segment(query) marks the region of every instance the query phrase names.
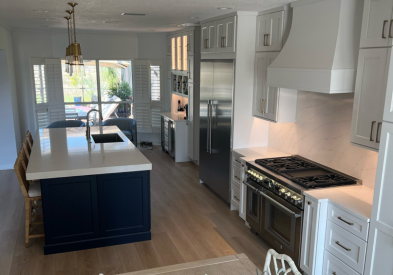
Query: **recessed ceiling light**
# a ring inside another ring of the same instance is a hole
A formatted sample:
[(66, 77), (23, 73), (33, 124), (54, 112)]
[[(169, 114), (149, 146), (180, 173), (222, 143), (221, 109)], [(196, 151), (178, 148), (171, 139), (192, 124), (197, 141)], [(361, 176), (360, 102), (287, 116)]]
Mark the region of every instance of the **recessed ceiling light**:
[(223, 10), (227, 10), (232, 8), (229, 7), (218, 7), (218, 9)]
[(194, 17), (188, 17), (191, 19), (196, 19), (200, 17), (196, 17), (192, 16)]
[(104, 24), (114, 24), (122, 22), (123, 21), (103, 21)]

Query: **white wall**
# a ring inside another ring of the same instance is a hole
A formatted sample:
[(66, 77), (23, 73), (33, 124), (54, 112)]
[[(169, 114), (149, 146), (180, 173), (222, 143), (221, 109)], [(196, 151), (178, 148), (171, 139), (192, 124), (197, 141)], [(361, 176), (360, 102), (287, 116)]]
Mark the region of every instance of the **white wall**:
[(270, 123), (269, 130), (269, 146), (289, 154), (297, 154), (358, 178), (363, 180), (363, 184), (371, 188), (374, 187), (377, 164), (378, 154), (379, 153), (352, 145), (350, 141), (353, 101), (354, 94), (344, 94), (330, 95), (310, 92), (298, 91), (297, 116), (296, 123), (292, 123), (278, 124)]
[(1, 122), (0, 145), (0, 169), (12, 169), (14, 163), (17, 156), (18, 150), (21, 144), (20, 137), (20, 131), (18, 113), (18, 106), (16, 89), (13, 51), (13, 47), (11, 31), (8, 26), (0, 22), (0, 112)]

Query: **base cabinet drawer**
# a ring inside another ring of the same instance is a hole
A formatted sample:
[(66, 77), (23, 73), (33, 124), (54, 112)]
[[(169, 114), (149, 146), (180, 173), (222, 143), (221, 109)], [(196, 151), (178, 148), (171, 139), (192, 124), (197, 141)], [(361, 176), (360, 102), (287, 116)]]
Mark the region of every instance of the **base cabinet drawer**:
[(240, 188), (239, 188), (233, 184), (231, 184), (231, 198), (232, 204), (236, 206), (238, 209), (239, 211), (241, 202), (240, 192)]
[(327, 223), (325, 245), (325, 249), (327, 250), (345, 263), (359, 273), (363, 274), (365, 260), (367, 243), (362, 240), (329, 220)]
[(350, 232), (365, 241), (367, 241), (368, 235), (369, 224), (367, 221), (360, 219), (356, 217), (350, 213), (336, 206), (329, 203), (328, 210), (328, 219), (332, 221), (336, 224)]
[(237, 182), (239, 189), (240, 187), (240, 185), (242, 181), (241, 168), (236, 165), (232, 164), (231, 175), (231, 180)]
[(329, 252), (325, 250), (324, 256), (323, 269), (323, 275), (359, 275), (359, 273), (358, 273), (351, 268)]

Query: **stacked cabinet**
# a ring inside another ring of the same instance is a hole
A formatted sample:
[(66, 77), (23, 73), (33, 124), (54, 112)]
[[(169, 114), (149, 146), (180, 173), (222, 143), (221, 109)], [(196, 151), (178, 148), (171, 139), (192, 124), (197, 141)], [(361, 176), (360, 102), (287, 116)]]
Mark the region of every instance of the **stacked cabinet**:
[[(188, 142), (188, 155), (191, 160), (198, 161), (199, 149), (199, 84), (200, 52), (200, 27), (197, 27), (172, 33), (167, 36), (167, 59), (169, 63), (168, 66), (168, 85), (169, 93), (182, 96), (188, 99), (188, 116), (187, 120)], [(174, 113), (178, 110), (170, 110)]]
[(260, 118), (273, 122), (294, 122), (296, 117), (297, 91), (275, 87), (270, 87), (266, 85), (267, 79), (267, 68), (274, 60), (278, 55), (283, 46), (285, 39), (284, 33), (286, 33), (290, 27), (290, 9), (288, 5), (282, 7), (262, 12), (257, 16), (256, 37), (256, 46), (254, 77), (254, 94), (252, 110), (254, 116)]
[(233, 53), (235, 52), (236, 40), (236, 16), (231, 16), (226, 18), (220, 19), (205, 23), (201, 24), (201, 53), (222, 53), (226, 52)]
[(381, 130), (383, 118), (383, 111), (385, 104), (385, 96), (390, 74), (391, 76), (391, 50), (393, 35), (393, 0), (365, 0), (362, 25), (360, 47), (357, 71), (353, 112), (351, 132), (351, 141), (353, 144), (377, 151), (379, 150), (381, 139)]
[[(376, 80), (382, 81), (381, 84), (375, 83), (367, 92), (375, 95), (380, 94), (385, 101), (374, 107), (384, 111), (382, 117), (379, 117), (378, 123), (381, 123), (378, 139), (379, 143), (379, 151), (377, 171), (374, 190), (373, 205), (370, 226), (369, 239), (367, 251), (365, 270), (365, 274), (373, 275), (391, 273), (393, 269), (393, 220), (391, 210), (393, 207), (393, 201), (391, 197), (393, 190), (392, 177), (393, 179), (393, 104), (393, 63), (391, 53), (392, 47), (393, 28), (392, 24), (393, 4), (393, 0), (381, 0), (375, 1), (365, 0), (365, 4), (363, 22), (362, 28), (361, 47), (377, 47), (360, 51), (371, 51), (377, 60), (380, 60), (379, 67), (373, 68), (380, 71), (381, 76), (376, 76), (374, 71), (370, 71), (360, 76), (363, 79), (371, 78), (370, 75)], [(386, 63), (385, 67), (382, 62)]]

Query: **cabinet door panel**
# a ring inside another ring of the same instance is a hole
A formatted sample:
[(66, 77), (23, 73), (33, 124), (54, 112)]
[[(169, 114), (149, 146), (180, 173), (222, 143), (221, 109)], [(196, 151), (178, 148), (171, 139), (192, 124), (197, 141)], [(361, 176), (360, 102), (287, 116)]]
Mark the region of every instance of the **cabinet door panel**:
[(182, 56), (183, 51), (183, 47), (182, 36), (177, 36), (176, 39), (176, 70), (181, 71), (183, 70), (183, 65), (182, 67), (183, 61), (183, 54)]
[(382, 126), (381, 141), (381, 146), (379, 151), (378, 160), (377, 173), (375, 183), (370, 229), (366, 259), (366, 265), (364, 274), (377, 275), (391, 272), (393, 269), (393, 244), (393, 215), (391, 214), (393, 207), (393, 202), (391, 195), (393, 192), (393, 186), (392, 182), (393, 176), (393, 124), (384, 122)]
[(169, 54), (167, 57), (167, 78), (169, 79), (171, 78), (171, 74), (172, 70), (171, 71), (172, 65), (172, 60), (171, 60), (172, 58)]
[(387, 84), (386, 90), (385, 101), (383, 111), (383, 121), (393, 123), (393, 64), (391, 52), (392, 53), (391, 48), (390, 47), (388, 50), (388, 58), (387, 56), (388, 63), (385, 76), (385, 80)]
[(306, 198), (304, 205), (304, 214), (303, 221), (302, 238), (301, 257), (300, 264), (300, 268), (308, 274), (314, 274), (315, 249), (316, 245), (315, 238), (316, 238), (318, 222), (318, 202)]
[(224, 48), (223, 47), (223, 52), (235, 52), (236, 36), (236, 26), (236, 17), (230, 17), (223, 20), (224, 22), (223, 44)]
[(208, 25), (208, 31), (207, 44), (208, 48), (207, 52), (215, 52), (216, 50), (216, 39), (215, 41), (216, 35), (216, 21), (212, 22), (209, 22)]
[(90, 239), (99, 237), (98, 207), (97, 198), (97, 187), (96, 176), (85, 176), (81, 177), (76, 177), (49, 179), (41, 180), (41, 185), (43, 202), (45, 235), (45, 244), (51, 244), (62, 243)]
[(171, 66), (172, 70), (176, 70), (176, 51), (177, 53), (176, 48), (176, 39), (177, 38), (173, 37), (171, 39)]
[(171, 38), (169, 35), (167, 38), (167, 55), (171, 55)]
[[(279, 92), (277, 87), (266, 87), (266, 91), (264, 101), (264, 110), (263, 108), (264, 113), (264, 117), (268, 119), (273, 121), (277, 121), (278, 98), (278, 92)], [(271, 64), (278, 55), (278, 53), (271, 53), (267, 54), (267, 67)]]
[(224, 47), (223, 40), (225, 36), (225, 19), (220, 20), (216, 21), (216, 25), (215, 30), (216, 30), (215, 35), (215, 48), (216, 48), (215, 52), (222, 52), (224, 51)]
[(194, 85), (192, 83), (188, 83), (189, 100), (188, 103), (188, 116), (190, 121), (193, 121), (194, 115), (194, 107), (193, 109), (194, 101)]
[(269, 25), (269, 15), (259, 15), (257, 18), (257, 23), (256, 46), (256, 51), (264, 51), (269, 47), (265, 45), (266, 43), (266, 39), (265, 35), (268, 33)]
[(282, 47), (283, 25), (284, 10), (283, 11), (277, 12), (270, 14), (269, 13), (268, 35), (266, 40), (267, 42), (269, 52), (270, 51), (280, 51)]
[(378, 49), (361, 49), (359, 52), (358, 65), (356, 81), (354, 104), (353, 113), (351, 133), (351, 142), (372, 148), (377, 149), (379, 144), (376, 142), (378, 123), (382, 122), (381, 112), (381, 108), (383, 108), (383, 102), (385, 95), (385, 89), (386, 85), (384, 83), (387, 59), (388, 53), (388, 49), (384, 48)]
[(208, 23), (206, 23), (201, 26), (201, 53), (205, 53), (208, 52), (207, 42), (208, 36), (208, 29), (209, 31), (208, 25), (209, 27)]
[(187, 35), (188, 46), (187, 47), (188, 55), (194, 55), (194, 31), (189, 31)]
[(392, 17), (393, 1), (389, 0), (365, 0), (364, 6), (362, 26), (361, 35), (360, 48), (373, 47), (380, 47), (392, 45), (392, 40), (389, 36), (390, 25), (390, 21)]
[(188, 56), (187, 63), (188, 68), (187, 70), (188, 78), (188, 82), (189, 82), (193, 83), (194, 81), (194, 56)]
[(187, 123), (188, 137), (188, 157), (192, 160), (194, 159), (193, 140), (193, 123), (192, 121), (188, 121)]
[(149, 171), (144, 171), (140, 172), (122, 173), (117, 174), (97, 175), (98, 187), (99, 209), (100, 228), (100, 236), (111, 236), (129, 234), (148, 231), (150, 230), (150, 190)]
[(263, 101), (265, 97), (266, 75), (267, 77), (267, 54), (265, 53), (256, 53), (255, 57), (254, 82), (253, 108), (253, 115), (256, 116), (264, 118), (263, 108), (264, 108), (263, 104), (265, 103)]

